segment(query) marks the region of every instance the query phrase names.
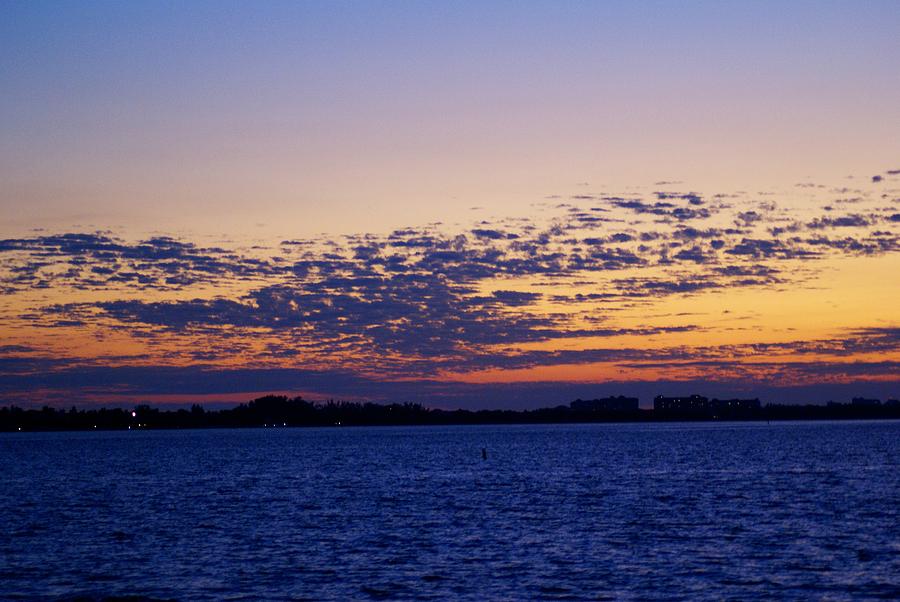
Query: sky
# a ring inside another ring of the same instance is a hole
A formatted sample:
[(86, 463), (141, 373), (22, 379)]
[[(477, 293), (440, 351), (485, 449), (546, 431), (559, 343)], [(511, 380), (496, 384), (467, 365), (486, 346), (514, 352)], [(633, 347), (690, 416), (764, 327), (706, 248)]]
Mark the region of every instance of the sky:
[(697, 392), (796, 403), (865, 396), (900, 398), (900, 253), (900, 9), (896, 2), (635, 2), (607, 3), (197, 2), (9, 2), (0, 5), (0, 401), (23, 405), (233, 404), (270, 391), (329, 400), (416, 401), (434, 407), (537, 407), (608, 394), (636, 394), (647, 407), (653, 395)]

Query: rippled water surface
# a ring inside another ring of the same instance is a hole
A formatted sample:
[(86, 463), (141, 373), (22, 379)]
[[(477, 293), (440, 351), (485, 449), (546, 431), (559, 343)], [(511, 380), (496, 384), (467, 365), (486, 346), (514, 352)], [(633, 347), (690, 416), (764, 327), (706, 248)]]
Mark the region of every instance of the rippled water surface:
[(167, 599), (661, 599), (900, 599), (900, 422), (587, 425), (227, 430), (85, 433), (14, 433), (0, 435), (0, 599), (44, 599), (133, 595)]

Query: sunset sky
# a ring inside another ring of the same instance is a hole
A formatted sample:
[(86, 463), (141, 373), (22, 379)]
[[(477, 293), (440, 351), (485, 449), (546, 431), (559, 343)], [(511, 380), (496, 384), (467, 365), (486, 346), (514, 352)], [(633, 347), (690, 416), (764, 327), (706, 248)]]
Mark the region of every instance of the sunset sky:
[(233, 404), (270, 391), (321, 399), (421, 402), (432, 407), (538, 407), (609, 394), (635, 394), (648, 407), (654, 394), (703, 393), (793, 403), (900, 394), (900, 6), (894, 2), (406, 3), (4, 2), (0, 16), (0, 405)]

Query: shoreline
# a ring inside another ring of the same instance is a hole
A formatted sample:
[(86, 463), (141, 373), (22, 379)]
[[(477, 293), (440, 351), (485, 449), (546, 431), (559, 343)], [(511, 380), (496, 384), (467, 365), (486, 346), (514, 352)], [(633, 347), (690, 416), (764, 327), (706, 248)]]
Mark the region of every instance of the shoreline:
[(29, 432), (240, 429), (245, 428), (307, 428), (498, 425), (705, 423), (743, 423), (810, 421), (883, 421), (900, 420), (900, 404), (891, 403), (871, 406), (857, 406), (849, 404), (809, 405), (792, 406), (771, 404), (752, 410), (728, 412), (679, 412), (644, 409), (621, 411), (596, 411), (574, 410), (566, 406), (528, 410), (451, 410), (429, 409), (417, 404), (393, 404), (389, 405), (346, 403), (313, 404), (302, 400), (279, 397), (264, 397), (230, 409), (208, 411), (197, 405), (191, 409), (163, 410), (142, 405), (130, 410), (120, 408), (79, 410), (74, 407), (68, 410), (51, 408), (25, 409), (12, 406), (0, 407), (0, 432)]

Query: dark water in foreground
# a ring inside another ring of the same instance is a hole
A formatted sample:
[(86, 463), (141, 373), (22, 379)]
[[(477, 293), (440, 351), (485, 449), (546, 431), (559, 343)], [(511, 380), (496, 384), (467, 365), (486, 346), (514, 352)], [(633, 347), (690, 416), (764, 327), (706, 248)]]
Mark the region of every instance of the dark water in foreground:
[(0, 434), (0, 599), (127, 595), (183, 599), (692, 599), (900, 599), (900, 423), (868, 423), (676, 424), (293, 429), (24, 434)]

